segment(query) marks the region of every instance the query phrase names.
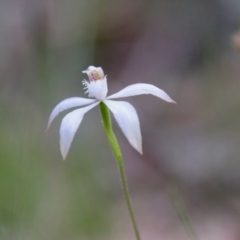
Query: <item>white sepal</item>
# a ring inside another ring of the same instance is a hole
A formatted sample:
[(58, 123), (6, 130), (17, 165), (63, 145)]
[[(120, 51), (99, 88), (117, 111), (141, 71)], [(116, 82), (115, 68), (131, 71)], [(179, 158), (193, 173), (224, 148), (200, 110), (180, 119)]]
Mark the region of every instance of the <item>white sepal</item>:
[(51, 124), (54, 119), (59, 113), (63, 111), (71, 108), (78, 107), (90, 104), (96, 102), (96, 99), (89, 99), (77, 97), (73, 97), (64, 100), (57, 105), (56, 106), (51, 113), (49, 119), (47, 128), (47, 132)]
[(142, 139), (139, 120), (137, 113), (135, 109), (131, 104), (127, 102), (121, 101), (104, 100), (103, 102), (104, 102), (113, 114), (121, 129), (131, 145), (139, 152), (142, 154)]
[(61, 123), (60, 130), (60, 146), (61, 152), (63, 159), (65, 159), (69, 150), (70, 147), (73, 139), (78, 128), (83, 118), (85, 113), (92, 109), (94, 107), (100, 103), (98, 102), (96, 103), (94, 103), (86, 107), (81, 108), (73, 111), (67, 114), (63, 119)]
[(149, 84), (141, 83), (136, 83), (138, 84), (133, 84), (126, 87), (120, 91), (114, 94), (107, 97), (107, 99), (111, 99), (120, 98), (126, 97), (139, 95), (144, 94), (151, 94), (164, 100), (168, 102), (177, 103), (169, 97), (169, 95), (162, 90), (153, 85)]

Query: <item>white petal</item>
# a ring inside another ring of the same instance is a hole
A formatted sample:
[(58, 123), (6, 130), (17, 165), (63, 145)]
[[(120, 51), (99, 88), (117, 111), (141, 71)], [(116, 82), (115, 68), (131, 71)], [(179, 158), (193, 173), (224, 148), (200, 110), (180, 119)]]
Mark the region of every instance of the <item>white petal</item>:
[(46, 130), (47, 132), (50, 126), (50, 125), (56, 116), (61, 112), (70, 108), (78, 107), (90, 104), (95, 102), (97, 100), (95, 99), (89, 99), (77, 97), (73, 97), (64, 100), (57, 105), (53, 110), (50, 115), (48, 123), (47, 130)]
[(133, 84), (126, 87), (120, 91), (106, 98), (108, 99), (112, 99), (126, 97), (139, 95), (144, 94), (151, 94), (164, 100), (168, 102), (176, 103), (175, 102), (175, 101), (170, 98), (167, 93), (153, 85), (149, 84), (141, 83), (136, 83), (138, 84)]
[(84, 114), (97, 105), (100, 102), (98, 102), (85, 107), (81, 108), (73, 111), (69, 113), (63, 118), (60, 129), (60, 146), (61, 152), (63, 159), (65, 159), (69, 150), (70, 147), (75, 134), (83, 118)]
[(142, 140), (140, 128), (140, 125), (137, 113), (135, 109), (130, 103), (122, 101), (118, 101), (106, 100), (104, 102), (111, 111), (113, 114), (121, 129), (131, 145), (139, 152), (142, 154)]

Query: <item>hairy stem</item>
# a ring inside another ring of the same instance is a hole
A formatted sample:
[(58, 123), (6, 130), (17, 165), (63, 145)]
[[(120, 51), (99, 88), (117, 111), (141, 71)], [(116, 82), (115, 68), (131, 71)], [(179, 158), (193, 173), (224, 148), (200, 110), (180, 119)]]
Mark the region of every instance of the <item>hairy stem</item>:
[(102, 116), (104, 128), (106, 132), (110, 146), (117, 161), (119, 171), (122, 185), (127, 206), (128, 210), (134, 230), (135, 235), (137, 240), (141, 240), (139, 232), (133, 210), (130, 198), (126, 177), (124, 169), (124, 165), (120, 148), (116, 138), (112, 129), (110, 113), (106, 105), (102, 102), (101, 102), (99, 106), (100, 106), (100, 111)]

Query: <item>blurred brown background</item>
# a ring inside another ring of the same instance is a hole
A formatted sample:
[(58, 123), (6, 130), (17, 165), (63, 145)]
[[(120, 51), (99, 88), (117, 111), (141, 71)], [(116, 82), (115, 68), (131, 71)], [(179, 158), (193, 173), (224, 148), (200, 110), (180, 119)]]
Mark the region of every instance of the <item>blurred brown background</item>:
[(87, 77), (80, 72), (90, 65), (101, 66), (108, 76), (109, 94), (113, 93), (130, 84), (141, 82), (153, 84), (165, 90), (178, 104), (171, 105), (151, 96), (142, 96), (126, 99), (134, 105), (139, 115), (143, 139), (143, 155), (141, 156), (130, 146), (113, 120), (113, 125), (122, 149), (134, 208), (143, 240), (165, 240), (188, 239), (187, 231), (177, 213), (188, 215), (201, 240), (236, 240), (240, 239), (240, 89), (240, 57), (237, 46), (231, 41), (232, 37), (240, 28), (240, 2), (236, 0), (150, 0), (120, 0), (67, 0), (0, 0), (0, 240), (110, 240), (135, 239), (125, 204), (116, 165), (105, 136), (97, 107), (87, 114), (76, 136), (66, 161), (61, 161), (58, 132), (62, 114), (54, 123), (47, 136), (45, 130), (49, 115), (54, 106), (66, 97), (85, 96), (80, 81)]

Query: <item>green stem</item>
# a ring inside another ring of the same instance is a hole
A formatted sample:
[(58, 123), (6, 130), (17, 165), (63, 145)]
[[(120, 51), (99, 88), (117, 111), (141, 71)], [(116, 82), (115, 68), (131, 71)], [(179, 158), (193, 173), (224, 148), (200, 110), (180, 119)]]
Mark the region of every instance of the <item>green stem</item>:
[(120, 174), (122, 186), (123, 188), (125, 199), (129, 213), (131, 219), (135, 234), (137, 240), (141, 240), (136, 220), (134, 215), (130, 198), (128, 188), (127, 182), (124, 169), (124, 165), (120, 148), (116, 138), (113, 132), (111, 123), (111, 119), (108, 108), (107, 107), (102, 101), (99, 106), (100, 106), (100, 111), (102, 116), (104, 128), (106, 132), (110, 146), (117, 161), (118, 166)]

